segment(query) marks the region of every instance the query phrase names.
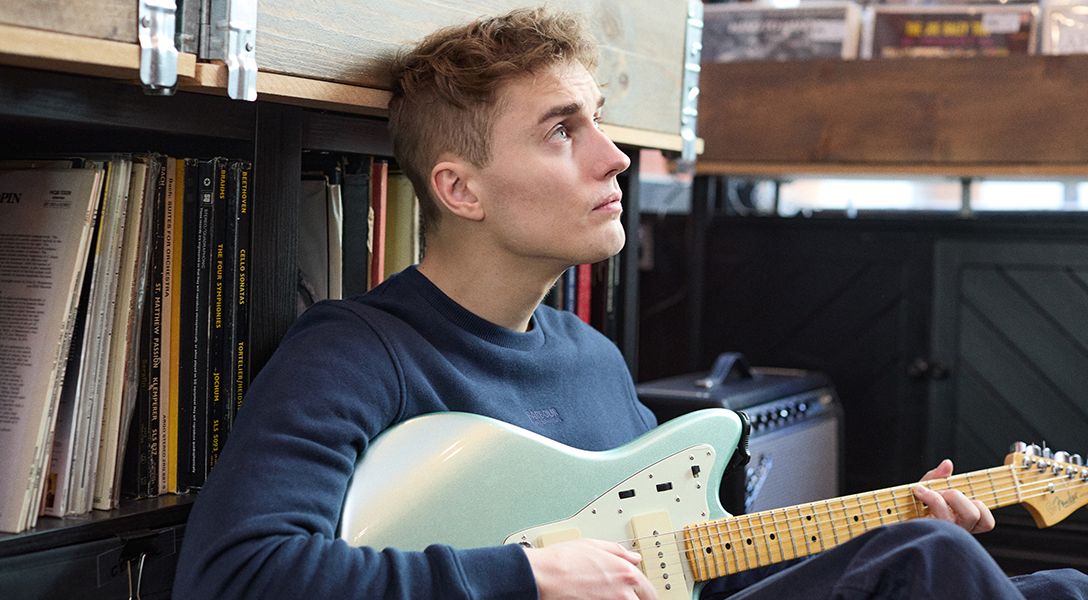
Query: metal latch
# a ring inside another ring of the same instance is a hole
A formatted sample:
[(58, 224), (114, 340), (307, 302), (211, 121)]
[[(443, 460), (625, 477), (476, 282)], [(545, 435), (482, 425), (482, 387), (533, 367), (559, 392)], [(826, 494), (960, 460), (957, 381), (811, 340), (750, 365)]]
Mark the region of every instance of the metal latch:
[(177, 69), (179, 53), (175, 45), (176, 9), (176, 0), (140, 0), (138, 12), (138, 37), (141, 49), (140, 68), (140, 78), (146, 93), (157, 95), (172, 95), (177, 89)]
[(680, 131), (682, 139), (681, 157), (677, 164), (677, 172), (693, 173), (696, 157), (696, 132), (698, 112), (699, 81), (702, 44), (703, 20), (703, 0), (689, 0), (686, 35), (686, 48), (682, 84), (681, 117), (681, 127)]
[(253, 101), (257, 96), (256, 86), (257, 70), (255, 55), (257, 8), (257, 0), (212, 0), (209, 17), (207, 45), (208, 51), (202, 57), (210, 59), (222, 60), (228, 68), (228, 96), (234, 99)]

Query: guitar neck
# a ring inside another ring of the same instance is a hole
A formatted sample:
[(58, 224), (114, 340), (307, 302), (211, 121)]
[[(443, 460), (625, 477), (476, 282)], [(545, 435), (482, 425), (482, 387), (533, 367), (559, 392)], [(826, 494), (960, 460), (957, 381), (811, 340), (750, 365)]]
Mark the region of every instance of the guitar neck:
[[(930, 510), (913, 496), (913, 484), (785, 508), (732, 517), (685, 528), (684, 541), (688, 559), (696, 582), (821, 552), (878, 527), (927, 516)], [(925, 482), (926, 486), (935, 490), (956, 489), (992, 509), (1022, 502), (1022, 493), (1014, 466), (1005, 466)]]

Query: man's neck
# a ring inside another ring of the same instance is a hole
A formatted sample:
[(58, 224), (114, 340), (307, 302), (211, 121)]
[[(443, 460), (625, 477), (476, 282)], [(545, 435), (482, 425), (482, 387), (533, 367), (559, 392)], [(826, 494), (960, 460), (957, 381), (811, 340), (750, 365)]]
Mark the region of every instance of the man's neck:
[(525, 269), (499, 264), (482, 256), (464, 256), (460, 253), (432, 251), (429, 247), (425, 257), (418, 266), (418, 271), (463, 308), (488, 321), (514, 331), (524, 332), (528, 330), (531, 316), (559, 275), (544, 269)]

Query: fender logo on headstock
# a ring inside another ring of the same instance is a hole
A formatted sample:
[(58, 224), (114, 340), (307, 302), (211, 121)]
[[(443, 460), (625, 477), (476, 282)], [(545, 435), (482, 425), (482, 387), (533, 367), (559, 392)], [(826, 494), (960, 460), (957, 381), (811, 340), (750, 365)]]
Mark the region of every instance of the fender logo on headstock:
[(1057, 513), (1064, 512), (1071, 508), (1075, 509), (1086, 503), (1080, 499), (1080, 493), (1070, 493), (1067, 497), (1057, 496), (1044, 505), (1048, 513)]
[(1084, 492), (1088, 486), (1088, 472), (1081, 457), (1063, 452), (1051, 453), (1050, 449), (1018, 443), (1014, 445), (1014, 453), (1006, 456), (1006, 465), (1013, 466), (1017, 475), (1017, 488), (1022, 497), (1022, 502), (1039, 527), (1048, 527), (1064, 519), (1088, 501)]

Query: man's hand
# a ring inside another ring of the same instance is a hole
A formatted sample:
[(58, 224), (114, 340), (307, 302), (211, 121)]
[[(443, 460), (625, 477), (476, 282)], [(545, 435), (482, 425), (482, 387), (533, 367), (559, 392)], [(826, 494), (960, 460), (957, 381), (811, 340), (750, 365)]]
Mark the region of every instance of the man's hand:
[(540, 600), (657, 600), (657, 595), (651, 584), (637, 565), (641, 562), (641, 555), (626, 550), (616, 543), (587, 539), (581, 539), (526, 551), (537, 585)]
[[(922, 485), (915, 485), (912, 490), (916, 498), (928, 506), (932, 517), (955, 523), (971, 533), (982, 533), (992, 530), (996, 524), (991, 512), (981, 501), (969, 499), (959, 490), (948, 490), (934, 491)], [(946, 458), (934, 469), (930, 471), (922, 478), (922, 482), (933, 479), (942, 479), (951, 476), (954, 464)]]

